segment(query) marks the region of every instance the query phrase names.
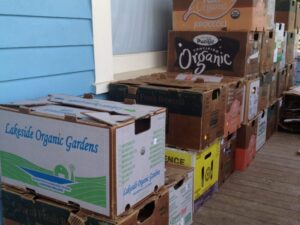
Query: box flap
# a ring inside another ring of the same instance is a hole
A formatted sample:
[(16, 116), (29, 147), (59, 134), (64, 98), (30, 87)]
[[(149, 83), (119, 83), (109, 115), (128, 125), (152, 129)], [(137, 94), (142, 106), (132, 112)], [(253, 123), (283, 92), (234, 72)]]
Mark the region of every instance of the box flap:
[(135, 105), (127, 105), (122, 103), (109, 101), (108, 100), (90, 99), (84, 99), (79, 97), (63, 95), (53, 95), (49, 97), (51, 102), (52, 102), (70, 106), (75, 106), (102, 112), (113, 113), (121, 115), (127, 115), (133, 117), (134, 119), (138, 119), (146, 116), (156, 112), (164, 108), (140, 105), (133, 104)]
[(176, 80), (188, 81), (192, 81), (203, 80), (205, 82), (219, 83), (223, 80), (223, 76), (202, 75), (188, 74), (179, 74), (176, 76)]
[(51, 104), (55, 104), (54, 103), (49, 101), (49, 97), (44, 97), (46, 98), (41, 98), (30, 100), (21, 101), (8, 103), (7, 104), (3, 104), (1, 105), (8, 106), (39, 106)]
[(116, 125), (121, 122), (125, 122), (134, 119), (132, 116), (124, 115), (111, 115), (110, 113), (104, 112), (84, 112), (83, 114), (89, 117), (98, 121), (103, 122), (110, 125)]
[(84, 119), (88, 120), (91, 118), (83, 114), (86, 113), (90, 113), (94, 111), (84, 109), (74, 108), (65, 106), (57, 105), (47, 105), (45, 106), (38, 106), (30, 108), (32, 112), (33, 111), (36, 112), (50, 115), (57, 116), (65, 117), (66, 115), (73, 116), (79, 119)]

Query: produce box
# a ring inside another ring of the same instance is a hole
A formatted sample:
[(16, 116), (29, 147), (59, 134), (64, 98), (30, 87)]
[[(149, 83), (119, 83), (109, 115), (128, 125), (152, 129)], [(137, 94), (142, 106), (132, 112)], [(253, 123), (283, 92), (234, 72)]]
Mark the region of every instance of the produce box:
[(284, 52), (285, 51), (284, 48), (285, 34), (284, 27), (285, 29), (285, 24), (283, 23), (276, 23), (275, 26), (275, 43), (274, 58), (273, 62), (276, 63), (282, 61)]
[(183, 82), (195, 82), (193, 83), (201, 82), (205, 85), (213, 87), (217, 87), (221, 84), (225, 89), (226, 92), (225, 107), (224, 137), (237, 131), (240, 127), (243, 120), (245, 103), (244, 105), (245, 95), (245, 78), (230, 77), (224, 76), (202, 75), (187, 74), (177, 73), (166, 73), (164, 74), (156, 74), (163, 79), (172, 79), (179, 80)]
[(286, 54), (286, 64), (293, 64), (295, 60), (295, 52), (294, 54), (295, 48), (295, 44), (296, 32), (291, 32), (287, 33), (287, 44), (286, 49), (287, 47)]
[(260, 73), (264, 73), (272, 71), (274, 55), (275, 47), (275, 35), (274, 30), (269, 30), (271, 31), (267, 31), (263, 32), (262, 39), (262, 43), (260, 53)]
[(221, 144), (220, 159), (220, 163), (219, 182), (219, 186), (221, 186), (230, 176), (234, 171), (235, 159), (235, 153), (237, 146), (237, 132), (236, 132), (222, 139)]
[(166, 139), (167, 144), (174, 147), (196, 151), (200, 151), (208, 146), (218, 138), (222, 136), (224, 132), (224, 122), (226, 89), (221, 85), (213, 86), (186, 81), (176, 80), (173, 75), (164, 74), (156, 74), (132, 80), (122, 81), (110, 84), (109, 89), (109, 99), (116, 101), (132, 101), (140, 104), (166, 107), (168, 110), (167, 122)]
[(271, 30), (275, 28), (275, 14), (276, 0), (266, 0), (266, 7), (267, 9), (266, 14), (267, 12), (266, 17), (266, 29), (264, 30)]
[(296, 70), (294, 62), (293, 64), (290, 64), (286, 65), (287, 75), (286, 81), (286, 85), (285, 90), (289, 90), (291, 87), (295, 86), (296, 74)]
[(245, 104), (244, 119), (243, 124), (248, 124), (248, 122), (252, 120), (256, 117), (258, 113), (260, 88), (260, 78), (255, 76), (246, 80), (246, 85)]
[(267, 130), (267, 116), (268, 114), (267, 109), (262, 111), (261, 111), (259, 115), (258, 116), (257, 129), (256, 146), (256, 150), (259, 151), (263, 147), (266, 142)]
[(269, 106), (267, 113), (268, 111), (267, 120), (267, 140), (277, 131), (279, 115), (279, 102), (278, 100), (274, 102)]
[(285, 23), (285, 30), (289, 32), (293, 32), (295, 28), (296, 11), (297, 5), (297, 1), (295, 0), (276, 0), (276, 4), (275, 21), (277, 23)]
[(300, 29), (300, 2), (297, 2), (296, 13), (295, 25), (295, 29)]
[(216, 140), (214, 144), (209, 147), (205, 149), (200, 153), (199, 153), (172, 148), (167, 147), (165, 154), (165, 160), (170, 163), (178, 165), (186, 166), (194, 168), (194, 200), (196, 200), (202, 196), (208, 189), (218, 181), (219, 173), (220, 148), (220, 140)]
[(3, 202), (3, 224), (6, 225), (41, 224), (46, 225), (65, 225), (69, 224), (74, 225), (93, 225), (97, 224), (102, 225), (133, 225), (137, 224), (146, 225), (168, 224), (169, 208), (169, 196), (168, 191), (162, 190), (156, 194), (149, 197), (131, 211), (128, 215), (111, 220), (86, 211), (82, 211), (74, 205), (66, 204), (62, 204), (54, 200), (34, 195), (28, 192), (24, 194), (24, 191), (10, 187), (5, 186), (2, 190)]
[(243, 77), (250, 74), (255, 74), (259, 72), (259, 59), (262, 37), (262, 32), (187, 32), (183, 32), (169, 31), (168, 54), (168, 71), (173, 72), (182, 72), (198, 74), (208, 74), (215, 75), (217, 74), (226, 76)]
[(281, 97), (286, 88), (287, 71), (287, 69), (285, 68), (283, 69), (279, 69), (278, 72), (277, 89), (277, 98)]
[(186, 167), (181, 166), (167, 163), (166, 166), (166, 186), (169, 191), (169, 225), (191, 225), (193, 222), (193, 191), (194, 173), (192, 168)]
[(249, 31), (254, 31), (256, 30), (261, 31), (270, 25), (265, 23), (268, 21), (266, 17), (267, 13), (267, 6), (265, 0), (223, 0), (219, 1), (197, 0), (173, 0), (173, 30), (180, 31), (201, 31), (205, 30), (210, 31), (221, 31), (225, 30), (230, 31), (242, 30)]
[(39, 194), (65, 203), (72, 202), (77, 204), (82, 208), (109, 217), (114, 218), (125, 212), (159, 188), (164, 185), (164, 176), (165, 164), (163, 159), (165, 146), (165, 124), (166, 114), (164, 108), (135, 105), (128, 105), (104, 100), (88, 99), (77, 97), (61, 95), (53, 95), (43, 101), (28, 101), (16, 103), (6, 106), (0, 106), (0, 142), (2, 175), (1, 179), (3, 183), (24, 189), (29, 188)]
[(271, 90), (270, 90), (272, 82), (273, 74), (272, 72), (268, 72), (270, 73), (260, 74), (260, 80), (259, 97), (259, 102), (258, 111), (261, 111), (265, 109), (269, 105), (270, 93)]
[(276, 99), (277, 101), (277, 88), (278, 72), (278, 68), (276, 64), (274, 64), (273, 69), (272, 76), (272, 80), (270, 85), (270, 89), (269, 104), (275, 101)]
[(248, 167), (254, 158), (256, 154), (256, 147), (257, 127), (257, 118), (254, 119), (247, 124), (242, 126), (238, 131), (238, 138), (237, 136), (238, 141), (237, 146), (235, 158), (235, 170), (243, 171), (244, 170)]

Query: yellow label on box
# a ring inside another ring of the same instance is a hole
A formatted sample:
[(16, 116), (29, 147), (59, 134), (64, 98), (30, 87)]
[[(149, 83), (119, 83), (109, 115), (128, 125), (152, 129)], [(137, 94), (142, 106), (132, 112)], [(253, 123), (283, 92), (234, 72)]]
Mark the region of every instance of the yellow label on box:
[(165, 158), (166, 162), (172, 163), (178, 165), (182, 165), (192, 167), (194, 168), (194, 200), (196, 200), (202, 196), (206, 191), (218, 181), (219, 171), (220, 149), (220, 141), (218, 140), (212, 145), (206, 149), (199, 153), (171, 148), (166, 148)]

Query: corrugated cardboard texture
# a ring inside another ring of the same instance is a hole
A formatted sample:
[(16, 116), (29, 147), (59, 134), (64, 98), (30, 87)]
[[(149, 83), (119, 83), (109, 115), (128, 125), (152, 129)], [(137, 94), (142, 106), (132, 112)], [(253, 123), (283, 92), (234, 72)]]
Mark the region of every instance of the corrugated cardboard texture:
[(259, 97), (259, 104), (258, 111), (261, 111), (265, 109), (269, 104), (270, 94), (273, 75), (273, 73), (271, 72), (263, 74), (260, 75), (260, 80)]
[(220, 1), (196, 0), (173, 0), (173, 30), (180, 31), (197, 31), (202, 30), (219, 31), (223, 30), (234, 31), (238, 30), (253, 31), (257, 30), (262, 31), (267, 26), (266, 11), (267, 6), (266, 4), (266, 0), (224, 0)]
[(147, 76), (136, 80), (136, 82), (130, 81), (123, 81), (111, 84), (109, 88), (109, 98), (116, 101), (130, 99), (140, 104), (166, 107), (168, 109), (166, 139), (167, 144), (175, 147), (199, 151), (203, 149), (210, 144), (217, 138), (222, 136), (224, 132), (224, 118), (225, 106), (224, 104), (226, 96), (225, 88), (221, 85), (218, 87), (213, 87), (203, 84), (176, 80), (175, 77), (166, 77), (159, 74), (157, 75)]
[(70, 206), (58, 204), (58, 203), (52, 200), (34, 197), (34, 201), (25, 194), (14, 189), (6, 188), (2, 192), (4, 209), (3, 213), (4, 221), (4, 225), (38, 224), (57, 225), (92, 225), (96, 224), (103, 225), (134, 225), (138, 224), (145, 225), (149, 225), (168, 224), (169, 200), (168, 191), (164, 190), (161, 191), (156, 195), (151, 196), (138, 206), (132, 210), (130, 214), (126, 216), (117, 218), (116, 220), (109, 220), (105, 218), (97, 216), (94, 214), (86, 212), (76, 212), (79, 210)]
[(286, 31), (293, 32), (295, 28), (295, 19), (296, 9), (297, 5), (296, 0), (276, 0), (276, 5), (275, 22), (278, 23), (285, 23), (285, 29)]
[(191, 225), (193, 221), (193, 205), (194, 177), (194, 173), (192, 168), (166, 163), (166, 185), (169, 189), (169, 225), (178, 224), (187, 225)]
[(229, 76), (240, 77), (251, 74), (255, 74), (259, 72), (259, 52), (261, 48), (261, 33), (249, 32), (178, 32), (172, 31), (169, 32), (168, 55), (168, 71), (173, 72), (188, 72), (196, 74), (207, 74), (216, 75), (216, 74)]
[(275, 46), (275, 35), (274, 30), (270, 30), (272, 31), (267, 31), (263, 32), (262, 38), (262, 42), (260, 54), (260, 73), (264, 73), (269, 72), (272, 70), (274, 56)]
[(254, 135), (256, 138), (257, 130), (257, 119), (255, 119), (251, 121), (246, 125), (242, 125), (242, 126), (238, 131), (238, 135), (237, 139), (238, 139), (237, 147), (243, 149), (247, 149), (249, 145), (251, 138)]
[(220, 160), (220, 164), (219, 181), (219, 185), (222, 185), (228, 178), (233, 172), (234, 170), (235, 155), (235, 151), (237, 147), (237, 133), (233, 133), (225, 138), (221, 141)]
[(295, 52), (295, 43), (296, 33), (294, 32), (288, 32), (287, 35), (287, 44), (286, 49), (287, 47), (286, 54), (286, 64), (293, 64), (295, 59), (294, 57), (295, 55), (294, 50)]
[(267, 141), (273, 134), (273, 133), (277, 131), (278, 122), (279, 108), (279, 101), (277, 101), (271, 105), (268, 109), (267, 122)]

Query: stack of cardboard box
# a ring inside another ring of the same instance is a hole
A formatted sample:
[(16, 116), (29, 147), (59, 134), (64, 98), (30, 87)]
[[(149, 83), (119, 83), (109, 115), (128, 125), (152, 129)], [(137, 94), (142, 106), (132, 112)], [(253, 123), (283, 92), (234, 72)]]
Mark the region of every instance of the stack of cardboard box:
[(79, 224), (91, 224), (96, 221), (101, 224), (176, 224), (182, 220), (191, 225), (193, 216), (193, 170), (189, 168), (169, 166), (165, 167), (165, 132), (166, 110), (161, 107), (130, 105), (104, 100), (91, 99), (61, 95), (53, 95), (46, 98), (37, 100), (12, 103), (0, 106), (0, 140), (3, 192), (4, 224), (41, 224), (76, 224), (81, 221)]

